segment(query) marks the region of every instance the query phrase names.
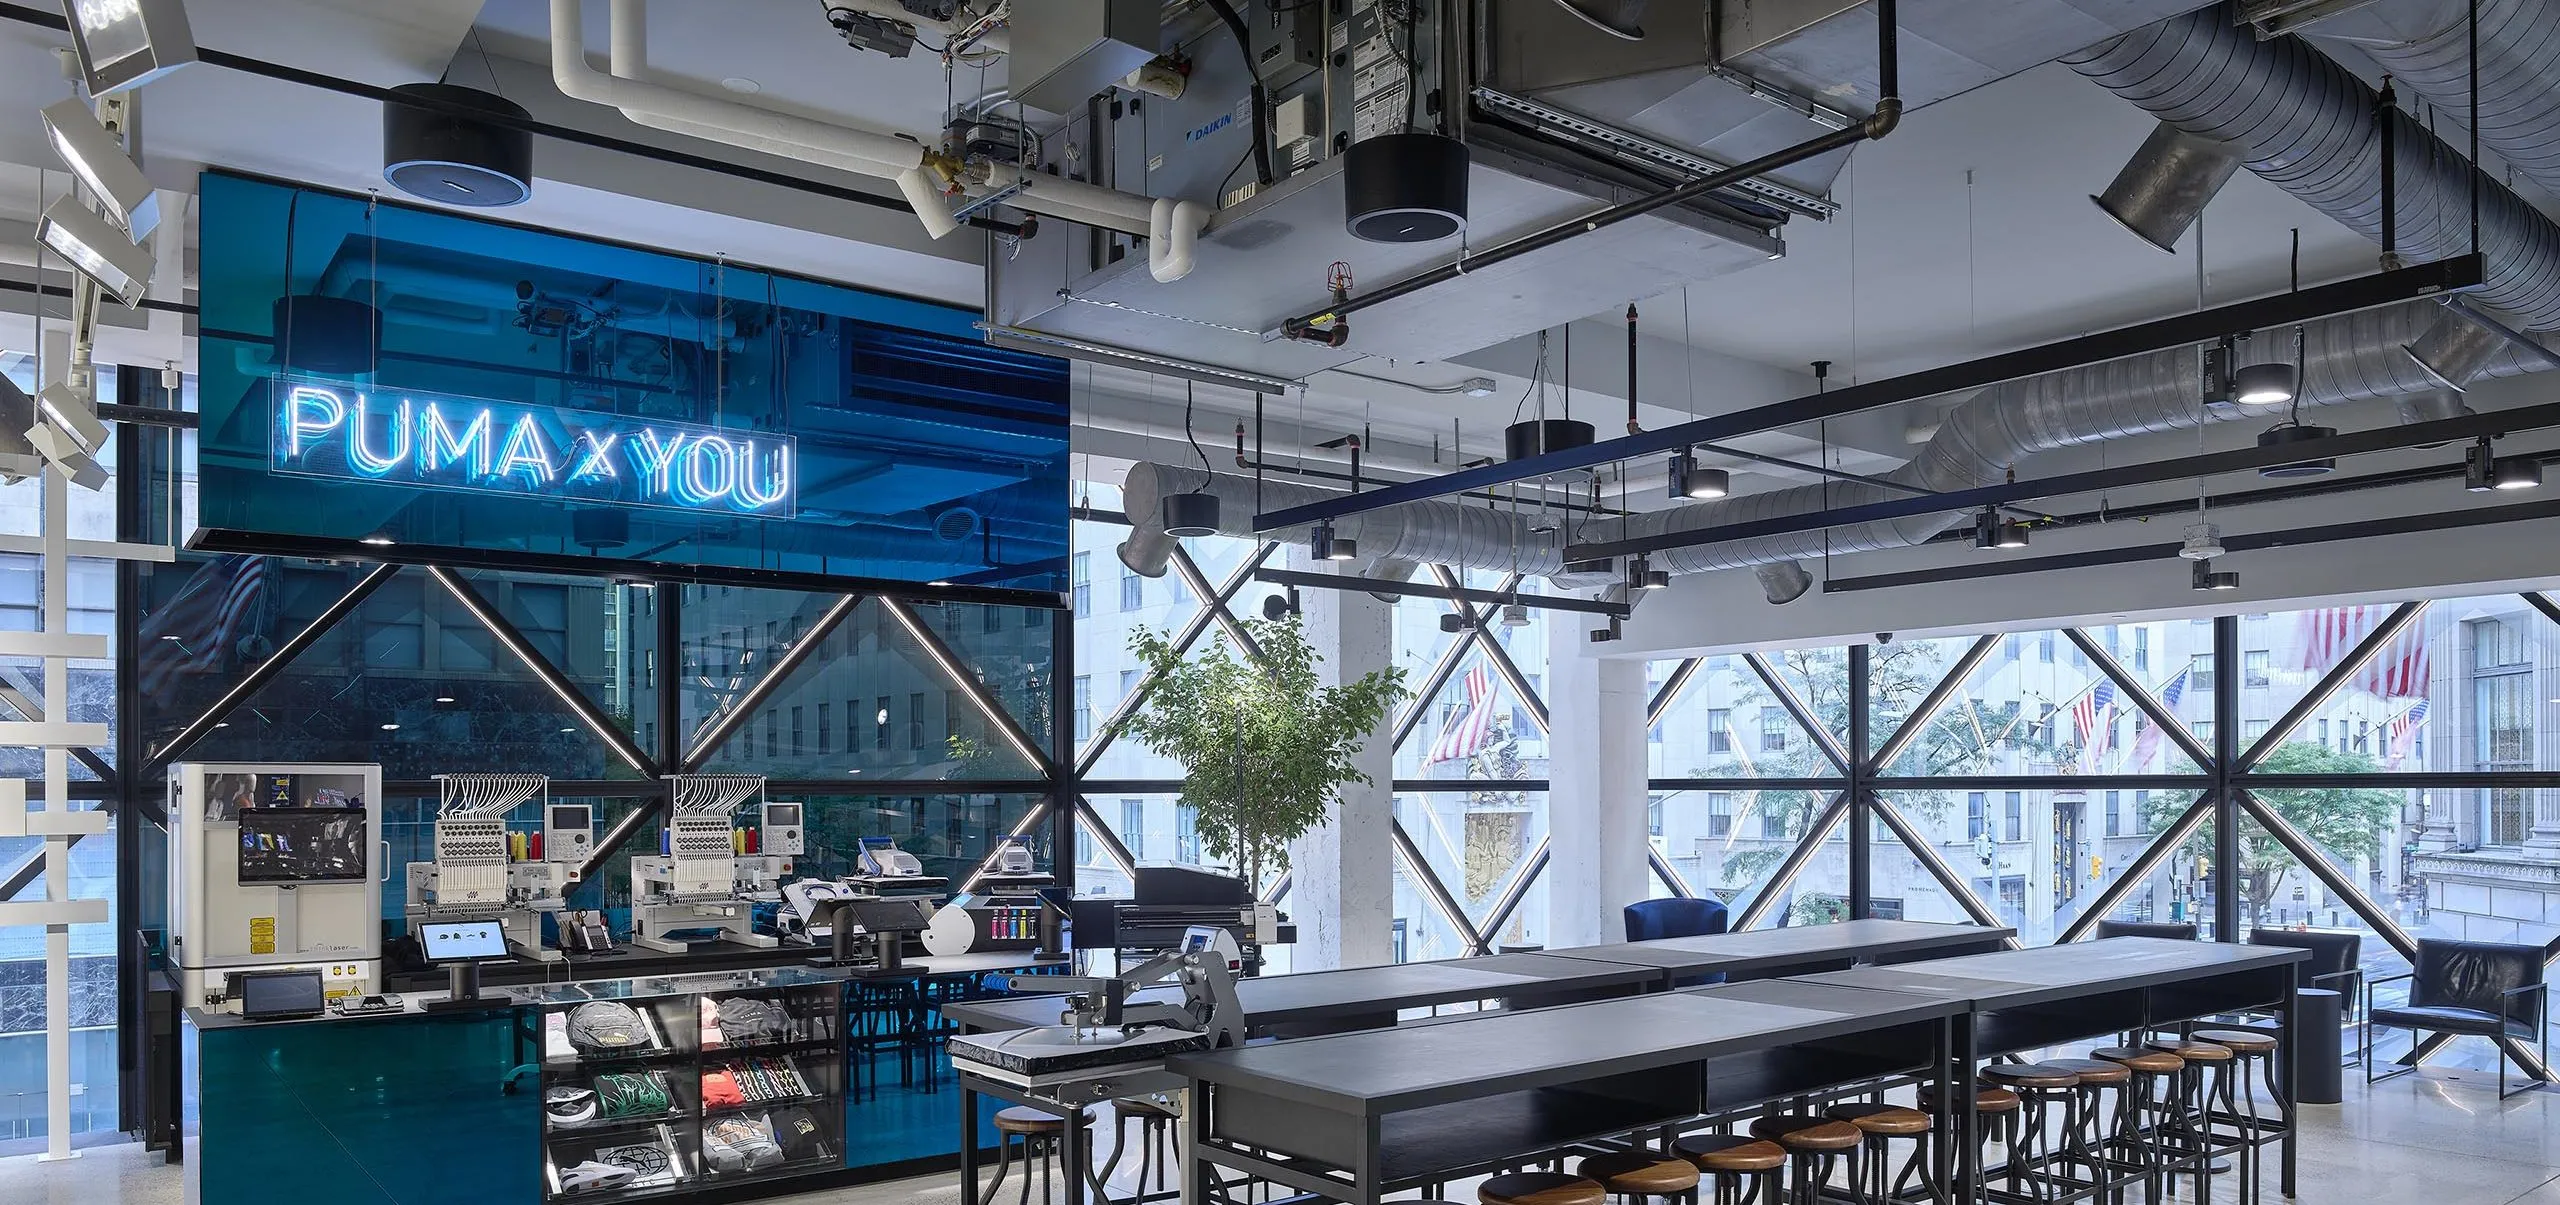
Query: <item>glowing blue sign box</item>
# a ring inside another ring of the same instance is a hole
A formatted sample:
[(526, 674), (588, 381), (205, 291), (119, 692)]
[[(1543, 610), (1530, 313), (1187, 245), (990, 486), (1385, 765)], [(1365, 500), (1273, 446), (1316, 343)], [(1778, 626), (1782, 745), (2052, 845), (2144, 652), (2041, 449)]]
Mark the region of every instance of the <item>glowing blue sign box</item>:
[(271, 381), (274, 404), (270, 465), (274, 472), (418, 488), (451, 489), (770, 519), (790, 519), (796, 505), (797, 449), (793, 437), (586, 411), (438, 394), (371, 395), (349, 384), (278, 376)]

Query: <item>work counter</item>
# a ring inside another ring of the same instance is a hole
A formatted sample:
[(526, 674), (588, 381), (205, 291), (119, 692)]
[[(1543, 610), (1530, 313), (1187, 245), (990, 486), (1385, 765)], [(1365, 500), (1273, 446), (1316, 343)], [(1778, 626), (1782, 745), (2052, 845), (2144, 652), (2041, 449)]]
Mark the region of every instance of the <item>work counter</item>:
[[(187, 1166), (188, 1201), (216, 1205), (323, 1199), (338, 1205), (536, 1205), (548, 1201), (680, 1200), (717, 1190), (722, 1199), (795, 1193), (944, 1166), (958, 1153), (957, 1102), (936, 1016), (940, 1007), (1002, 991), (989, 974), (1054, 969), (1024, 953), (915, 959), (899, 975), (875, 976), (806, 966), (586, 981), (491, 990), (478, 1006), (426, 1012), (434, 993), (404, 995), (400, 1012), (249, 1022), (231, 1013), (190, 1010), (201, 1140)], [(637, 1036), (611, 1050), (566, 1039), (581, 1006), (597, 1002), (624, 1008)], [(740, 1157), (714, 1124), (732, 1118), (797, 1129), (800, 1139), (768, 1153), (750, 1139)], [(625, 1186), (574, 1192), (568, 1170), (587, 1162), (639, 1166)], [(735, 1034), (721, 1021), (743, 999)], [(554, 1088), (564, 1099), (558, 1116), (544, 1107)], [(992, 1126), (979, 1126), (979, 1143), (994, 1146)], [(581, 1118), (581, 1099), (606, 1100)], [(632, 1097), (663, 1108), (631, 1108)]]

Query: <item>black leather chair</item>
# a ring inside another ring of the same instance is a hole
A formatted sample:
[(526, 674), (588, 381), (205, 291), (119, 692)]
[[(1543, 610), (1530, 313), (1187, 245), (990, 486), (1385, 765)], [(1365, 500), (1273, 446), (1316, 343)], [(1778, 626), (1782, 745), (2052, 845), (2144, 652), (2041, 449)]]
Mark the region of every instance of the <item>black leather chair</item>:
[(2359, 933), (2259, 927), (2251, 930), (2248, 944), (2303, 949), (2311, 952), (2311, 959), (2302, 966), (2298, 981), (2306, 987), (2339, 991), (2348, 1009), (2359, 1006), (2363, 979), (2360, 962), (2361, 937)]
[(2198, 939), (2199, 926), (2192, 922), (2133, 922), (2101, 920), (2095, 928), (2094, 937), (2100, 939), (2131, 936), (2193, 941)]
[[(2379, 1076), (2373, 1075), (2371, 1028), (2375, 1026), (2454, 1035), (2509, 1039), (2538, 1045), (2545, 1067), (2549, 1060), (2546, 1022), (2548, 988), (2543, 979), (2545, 950), (2538, 945), (2420, 939), (2412, 972), (2367, 981), (2362, 1039), (2368, 1084), (2417, 1070), (2416, 1065)], [(2407, 1004), (2397, 1007), (2376, 1007), (2373, 1002), (2374, 989), (2390, 982), (2410, 981)], [(2507, 1097), (2506, 1055), (2502, 1047), (2499, 1068), (2499, 1096)]]

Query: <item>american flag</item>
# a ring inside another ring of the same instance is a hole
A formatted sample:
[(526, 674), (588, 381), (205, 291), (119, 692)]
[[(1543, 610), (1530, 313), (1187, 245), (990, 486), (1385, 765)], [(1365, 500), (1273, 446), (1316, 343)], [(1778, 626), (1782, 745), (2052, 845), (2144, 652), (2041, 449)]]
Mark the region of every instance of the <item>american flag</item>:
[(2117, 689), (2111, 681), (2102, 679), (2080, 695), (2070, 710), (2080, 746), (2080, 761), (2083, 772), (2093, 772), (2112, 740)]
[(1490, 742), (1495, 702), (1490, 674), (1480, 663), (1471, 669), (1465, 677), (1466, 705), (1444, 723), (1425, 760), (1425, 765), (1467, 758), (1484, 749)]
[[(2395, 609), (2387, 604), (2316, 609), (2302, 613), (2299, 621), (2300, 653), (2298, 668), (2311, 673), (2323, 673), (2337, 665)], [(2430, 652), (2422, 623), (2412, 623), (2402, 630), (2350, 680), (2349, 685), (2386, 698), (2423, 697), (2430, 672)]]
[(2393, 718), (2389, 724), (2389, 741), (2388, 766), (2396, 769), (2409, 756), (2428, 717), (2429, 702), (2422, 698)]
[(151, 614), (143, 623), (139, 690), (156, 695), (175, 686), (180, 676), (217, 672), (235, 663), (232, 656), (241, 640), (263, 628), (263, 605), (268, 594), (269, 560), (261, 555), (222, 555), (196, 569), (172, 600)]
[[(2127, 772), (2141, 773), (2158, 753), (2162, 738), (2157, 724), (2143, 725), (2135, 740)], [(2192, 679), (2193, 664), (2181, 670), (2166, 684), (2161, 693), (2162, 710), (2172, 717), (2177, 717), (2184, 692)]]

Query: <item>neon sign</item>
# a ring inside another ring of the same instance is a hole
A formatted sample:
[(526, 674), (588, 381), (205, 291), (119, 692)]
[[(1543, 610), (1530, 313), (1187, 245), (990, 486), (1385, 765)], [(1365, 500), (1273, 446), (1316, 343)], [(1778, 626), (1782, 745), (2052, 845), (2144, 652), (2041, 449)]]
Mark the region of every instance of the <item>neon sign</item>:
[(271, 384), (275, 402), (270, 465), (275, 472), (419, 488), (464, 490), (758, 518), (789, 519), (796, 503), (796, 442), (792, 437), (578, 410), (445, 395), (369, 395), (345, 384), (277, 377)]

